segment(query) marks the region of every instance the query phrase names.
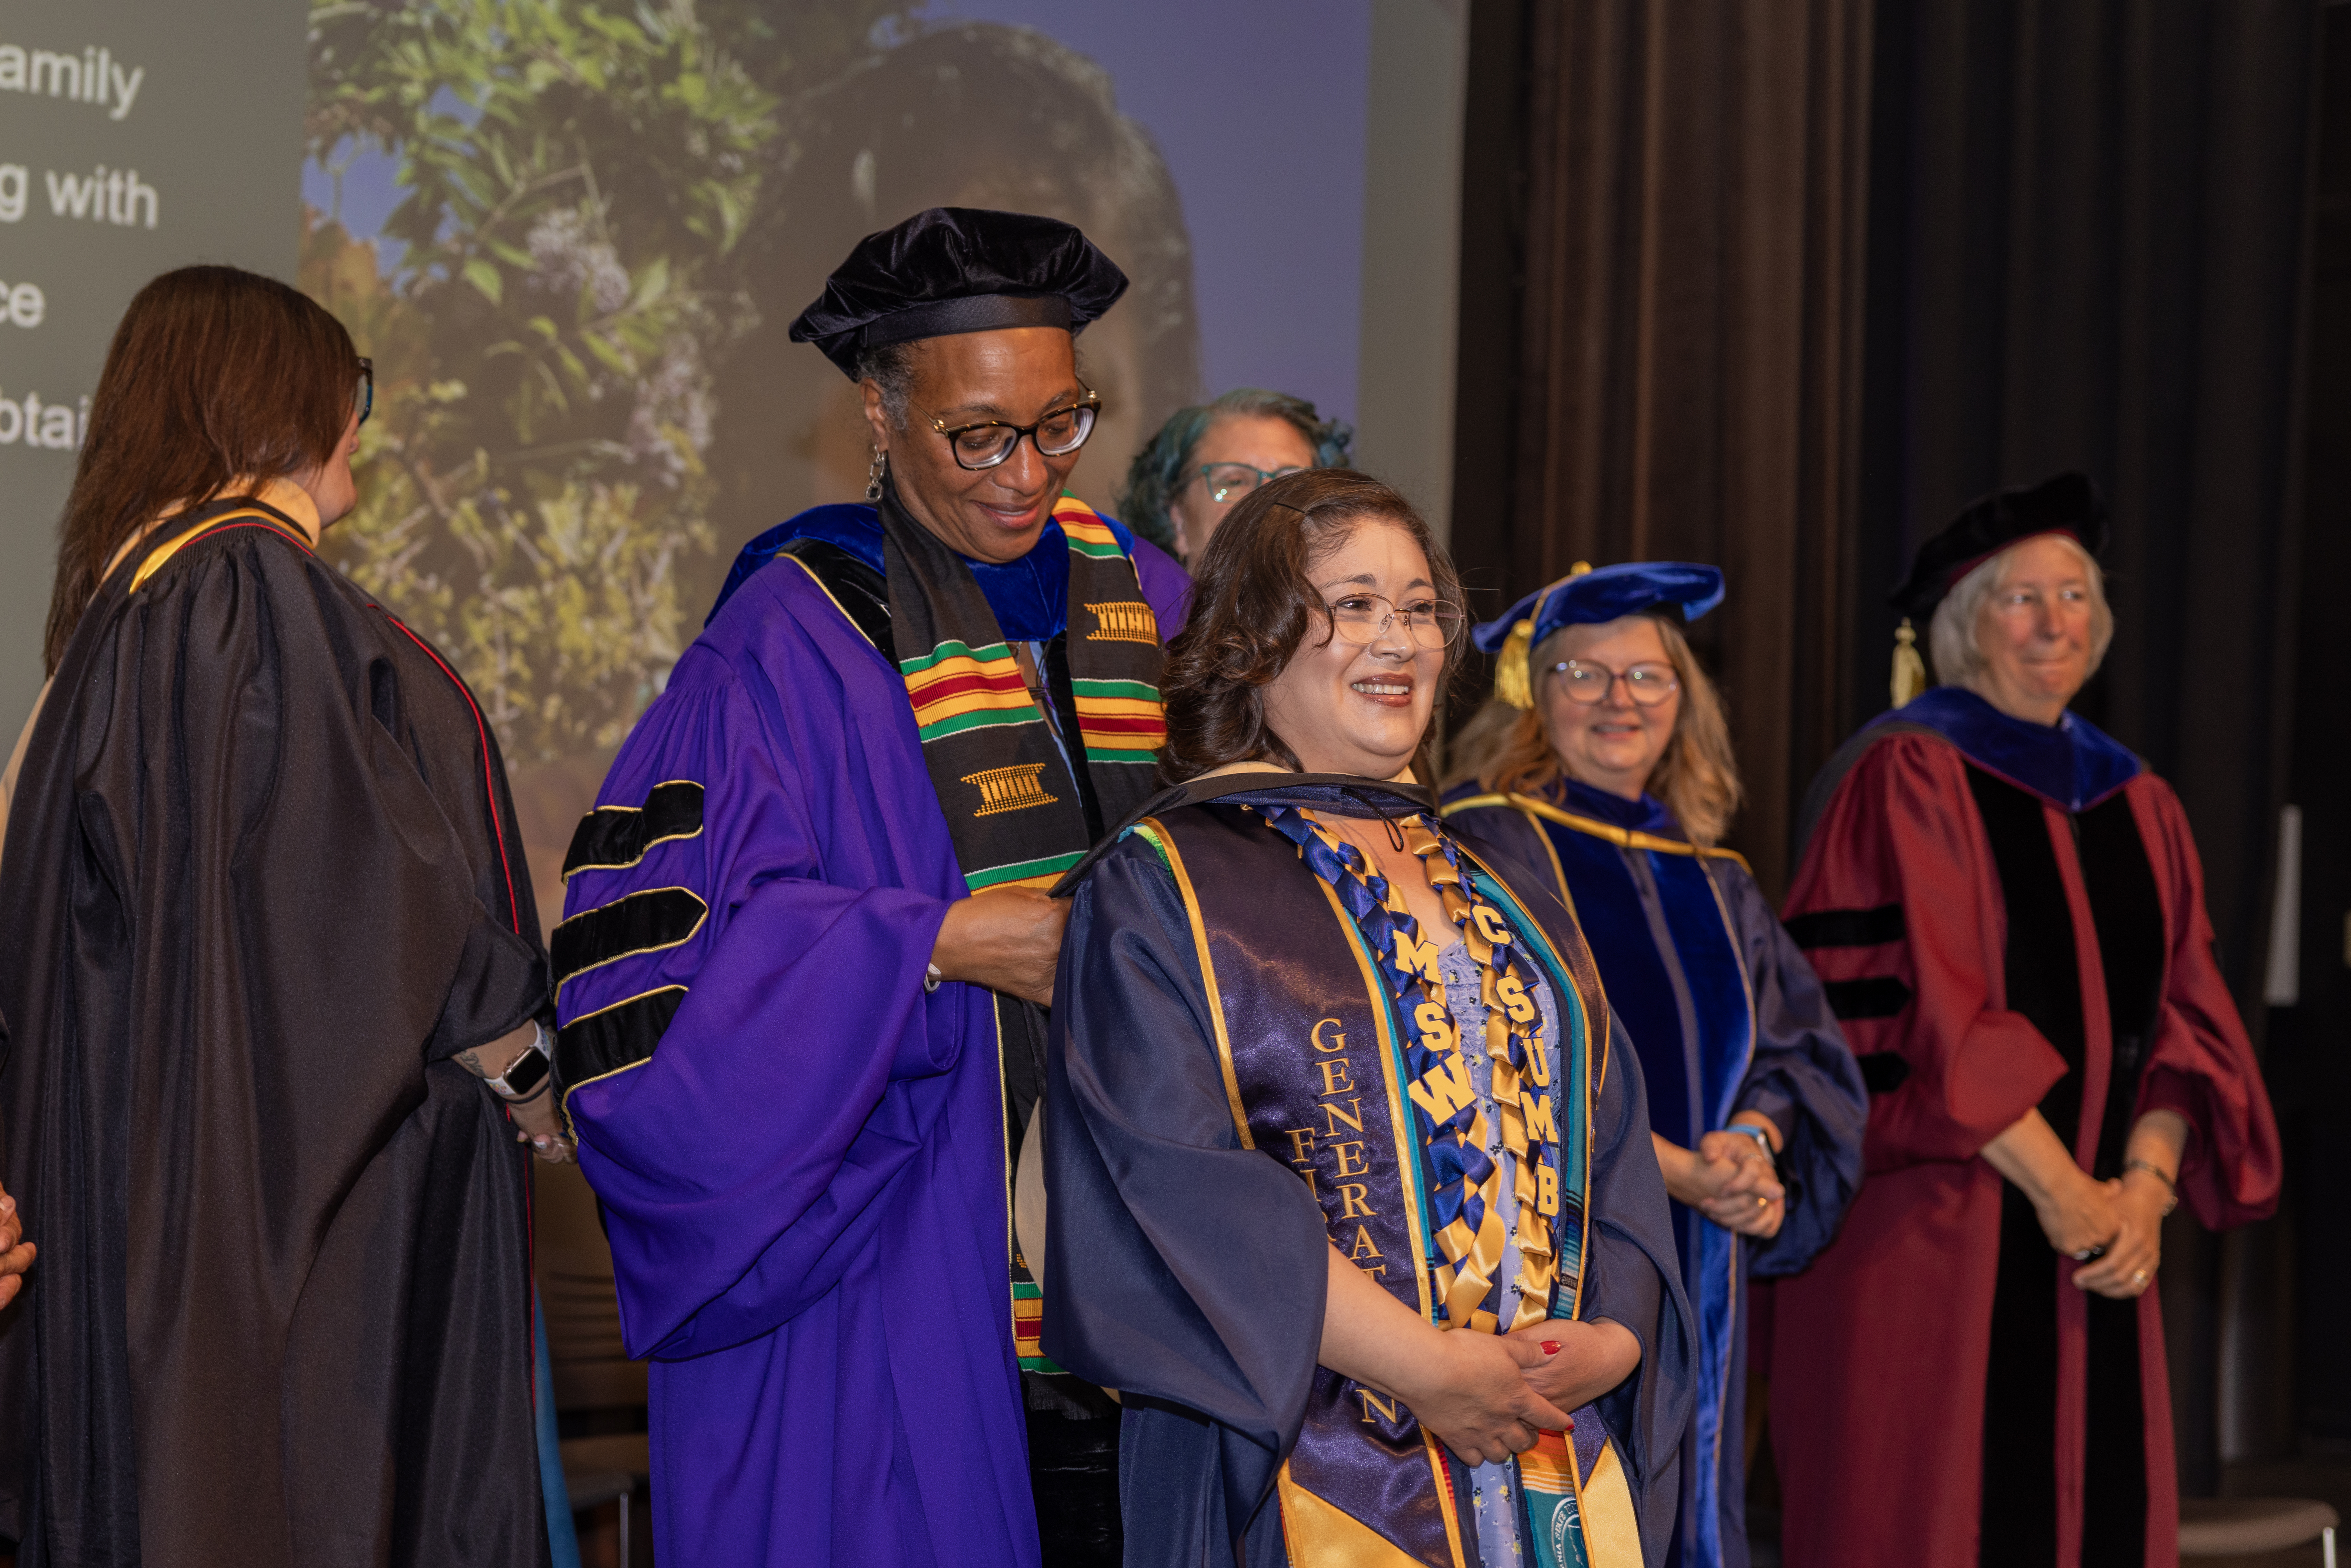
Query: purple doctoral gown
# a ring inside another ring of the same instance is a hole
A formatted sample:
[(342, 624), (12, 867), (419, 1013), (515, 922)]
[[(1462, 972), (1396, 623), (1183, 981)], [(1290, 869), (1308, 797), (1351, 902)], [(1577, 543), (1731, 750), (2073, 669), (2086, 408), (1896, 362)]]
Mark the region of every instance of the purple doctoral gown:
[[(684, 993), (651, 1059), (569, 1092), (582, 1166), (604, 1208), (628, 1354), (653, 1358), (650, 1398), (657, 1555), (672, 1568), (823, 1563), (1035, 1564), (1039, 1552), (1007, 1276), (1004, 1112), (990, 993), (953, 982), (926, 996), (922, 981), (948, 904), (968, 894), (924, 760), (904, 680), (799, 562), (787, 557), (746, 575), (683, 658), (607, 776), (599, 806), (641, 808), (656, 785), (688, 779), (704, 789), (699, 831), (647, 844), (634, 864), (578, 872), (569, 885), (569, 913), (682, 889), (708, 907), (688, 931), (650, 917), (646, 940), (568, 978), (558, 1000), (565, 1024), (669, 987)], [(1154, 571), (1144, 581), (1163, 626), (1177, 624), (1182, 575)]]

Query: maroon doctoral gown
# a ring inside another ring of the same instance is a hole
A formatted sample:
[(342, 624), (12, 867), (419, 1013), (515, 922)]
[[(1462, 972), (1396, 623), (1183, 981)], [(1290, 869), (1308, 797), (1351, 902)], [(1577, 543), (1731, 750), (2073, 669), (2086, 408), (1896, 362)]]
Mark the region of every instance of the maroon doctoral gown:
[(1823, 806), (1787, 904), (1788, 925), (1823, 978), (1872, 1091), (1864, 1181), (1839, 1238), (1805, 1273), (1780, 1282), (1772, 1354), (1772, 1431), (1785, 1492), (1785, 1558), (1806, 1568), (2167, 1565), (2177, 1563), (2177, 1499), (2158, 1294), (2117, 1302), (2072, 1288), (2076, 1264), (2052, 1252), (2029, 1204), (1978, 1153), (2035, 1105), (2096, 1177), (2117, 1175), (2130, 1125), (2147, 1110), (2171, 1109), (2190, 1124), (2179, 1191), (2199, 1220), (2216, 1228), (2264, 1217), (2276, 1204), (2281, 1162), (2273, 1117), (2241, 1020), (2214, 962), (2197, 852), (2177, 797), (2125, 749), (2072, 715), (2055, 727), (2011, 719), (1967, 692), (1939, 687), (1855, 737), (1813, 792)]

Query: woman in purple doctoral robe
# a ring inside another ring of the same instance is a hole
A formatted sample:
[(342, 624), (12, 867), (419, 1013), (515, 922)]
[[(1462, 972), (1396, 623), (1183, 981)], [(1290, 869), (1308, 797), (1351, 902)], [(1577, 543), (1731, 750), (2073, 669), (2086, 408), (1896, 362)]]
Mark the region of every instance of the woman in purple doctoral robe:
[(1043, 1003), (1063, 917), (1044, 889), (1148, 792), (1158, 731), (1159, 626), (1175, 621), (1181, 570), (1064, 491), (1101, 402), (1077, 377), (1072, 338), (1124, 290), (1119, 269), (1069, 225), (1019, 214), (934, 208), (861, 242), (794, 327), (860, 386), (875, 449), (869, 506), (818, 507), (752, 541), (705, 627), (622, 749), (567, 857), (567, 918), (551, 943), (559, 989), (558, 1081), (611, 1239), (626, 1347), (649, 1358), (656, 1548), (671, 1566), (942, 1563), (980, 1568), (1116, 1561), (1113, 1405), (1032, 1359), (1039, 1291), (1009, 1239), (1008, 1170), (1042, 1081)]
[(1080, 879), (1056, 988), (1044, 1151), (1046, 1349), (1059, 1363), (1123, 1395), (1121, 1475), (1129, 1566), (1616, 1568), (1661, 1562), (1671, 1532), (1681, 1430), (1689, 1406), (1688, 1324), (1635, 1057), (1616, 1030), (1573, 916), (1533, 874), (1445, 830), (1411, 769), (1461, 628), (1458, 584), (1408, 502), (1362, 474), (1320, 469), (1275, 479), (1235, 507), (1202, 557), (1192, 621), (1170, 646), (1163, 776), (1180, 777)]
[[(1005, 1260), (1005, 1117), (993, 994), (972, 985), (924, 986), (946, 905), (968, 894), (924, 757), (905, 681), (851, 615), (876, 610), (850, 588), (862, 549), (882, 554), (872, 507), (823, 507), (754, 543), (712, 618), (622, 751), (575, 847), (569, 912), (622, 911), (602, 932), (569, 921), (556, 940), (564, 1048), (650, 1054), (565, 1088), (567, 1109), (608, 1222), (628, 1351), (649, 1357), (659, 1548), (665, 1561), (712, 1563), (1033, 1563), (1038, 1548)], [(1035, 586), (1050, 563), (977, 575), (1008, 635), (1062, 609)], [(1144, 592), (1172, 622), (1183, 577), (1160, 557), (1144, 574)], [(1067, 549), (1057, 521), (1032, 554)]]

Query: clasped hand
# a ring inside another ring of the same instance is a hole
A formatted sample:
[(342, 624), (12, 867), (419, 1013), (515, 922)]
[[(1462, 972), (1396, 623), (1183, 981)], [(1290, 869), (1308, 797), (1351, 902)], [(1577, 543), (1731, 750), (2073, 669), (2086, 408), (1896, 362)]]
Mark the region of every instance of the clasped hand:
[(1683, 1148), (1653, 1133), (1653, 1139), (1669, 1196), (1737, 1234), (1759, 1238), (1775, 1237), (1785, 1218), (1785, 1189), (1771, 1162), (1754, 1138), (1741, 1133), (1719, 1131), (1704, 1134), (1695, 1150)]
[(2131, 1299), (2144, 1292), (2159, 1267), (2161, 1222), (2168, 1192), (2157, 1180), (2138, 1173), (2101, 1182), (2083, 1172), (2077, 1179), (2062, 1183), (2047, 1200), (2036, 1204), (2036, 1214), (2053, 1249), (2085, 1262), (2072, 1276), (2074, 1287), (2115, 1299)]
[(1540, 1431), (1573, 1431), (1572, 1412), (1619, 1385), (1639, 1365), (1639, 1342), (1629, 1331), (1611, 1321), (1552, 1320), (1502, 1336), (1466, 1330), (1444, 1333), (1439, 1343), (1445, 1354), (1431, 1358), (1424, 1385), (1403, 1392), (1415, 1415), (1467, 1464), (1498, 1463), (1534, 1445)]

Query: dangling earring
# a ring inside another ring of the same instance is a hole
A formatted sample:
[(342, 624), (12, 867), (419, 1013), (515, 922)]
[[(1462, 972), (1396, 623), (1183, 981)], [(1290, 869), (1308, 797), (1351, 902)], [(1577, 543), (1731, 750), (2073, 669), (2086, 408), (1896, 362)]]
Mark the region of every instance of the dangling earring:
[(863, 499), (870, 503), (878, 502), (883, 493), (883, 483), (887, 465), (886, 455), (882, 449), (874, 448)]

